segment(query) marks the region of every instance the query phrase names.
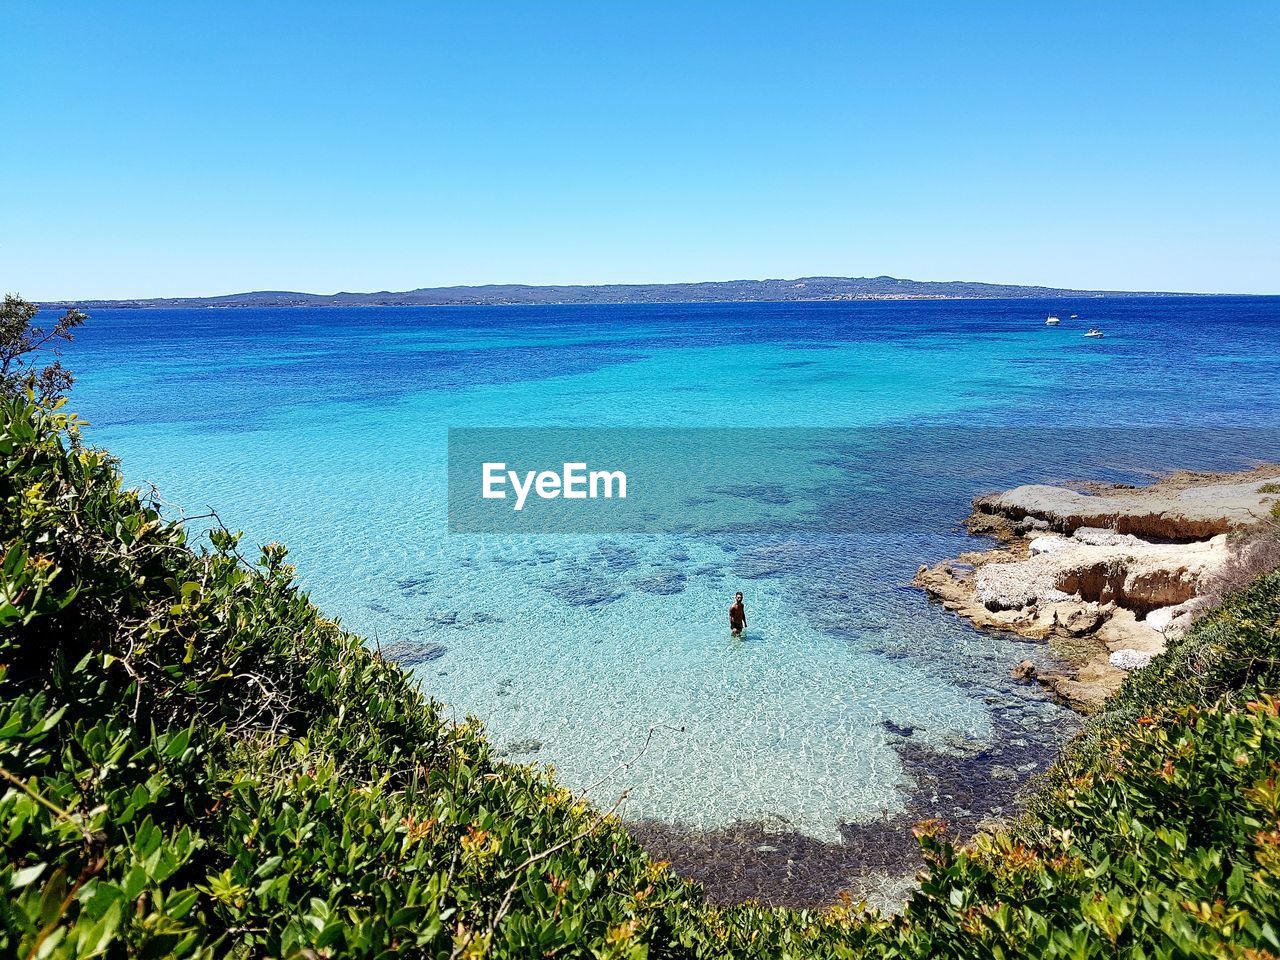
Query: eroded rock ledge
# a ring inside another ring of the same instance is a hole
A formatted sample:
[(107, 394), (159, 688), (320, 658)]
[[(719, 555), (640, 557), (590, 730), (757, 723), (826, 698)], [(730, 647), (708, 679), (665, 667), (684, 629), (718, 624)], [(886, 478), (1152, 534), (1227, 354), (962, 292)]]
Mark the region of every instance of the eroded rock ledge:
[(1008, 630), (1032, 640), (1050, 642), (1068, 667), (1060, 671), (1038, 674), (1028, 661), (1013, 667), (1015, 677), (1042, 682), (1078, 710), (1093, 711), (1117, 688), (1128, 671), (1143, 666), (1190, 623), (1197, 601), (1232, 553), (1231, 535), (1264, 520), (1280, 495), (1273, 492), (1280, 466), (1266, 466), (1235, 474), (1176, 473), (1148, 486), (1086, 485), (1076, 488), (1032, 484), (975, 500), (968, 525), (972, 534), (996, 537), (1002, 545), (920, 569), (914, 582), (944, 605), (982, 628)]

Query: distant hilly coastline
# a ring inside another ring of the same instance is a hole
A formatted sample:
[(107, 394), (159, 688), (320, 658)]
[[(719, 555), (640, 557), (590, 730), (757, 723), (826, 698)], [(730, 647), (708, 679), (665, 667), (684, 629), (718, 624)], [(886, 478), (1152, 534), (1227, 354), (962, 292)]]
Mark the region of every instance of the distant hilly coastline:
[(423, 288), (402, 292), (351, 293), (343, 292), (328, 295), (281, 291), (261, 291), (210, 297), (61, 301), (47, 305), (55, 306), (155, 308), (159, 307), (210, 308), (258, 307), (387, 306), (692, 303), (697, 302), (772, 302), (921, 299), (998, 299), (1013, 298), (1175, 296), (1179, 294), (1157, 292), (1105, 291), (960, 281), (920, 281), (881, 276), (870, 278), (810, 277), (787, 280), (744, 280), (658, 284), (559, 285), (540, 286), (509, 284)]

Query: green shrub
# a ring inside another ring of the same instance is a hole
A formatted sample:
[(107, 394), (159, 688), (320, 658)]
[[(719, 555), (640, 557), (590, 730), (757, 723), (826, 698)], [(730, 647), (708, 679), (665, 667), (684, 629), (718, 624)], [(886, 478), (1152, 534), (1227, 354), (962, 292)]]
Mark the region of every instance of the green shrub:
[(972, 850), (957, 853), (944, 843), (934, 845), (933, 872), (912, 902), (906, 936), (928, 948), (921, 956), (1109, 957), (1270, 956), (1246, 951), (1280, 951), (1276, 922), (1280, 915), (1280, 787), (1280, 704), (1268, 695), (1239, 711), (1220, 704), (1206, 710), (1188, 708), (1160, 719), (1145, 717), (1119, 734), (1099, 741), (1088, 762), (1051, 786), (1032, 833), (980, 837)]
[[(1280, 483), (1272, 482), (1261, 485), (1258, 489), (1259, 492), (1265, 494), (1280, 494)], [(1272, 518), (1280, 519), (1280, 500), (1278, 500), (1270, 506), (1269, 513)]]

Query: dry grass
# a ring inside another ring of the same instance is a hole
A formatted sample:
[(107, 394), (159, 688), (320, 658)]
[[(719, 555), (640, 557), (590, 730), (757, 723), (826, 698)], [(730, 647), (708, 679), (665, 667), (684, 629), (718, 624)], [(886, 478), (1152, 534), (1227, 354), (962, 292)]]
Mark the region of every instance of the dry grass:
[[(1280, 568), (1280, 524), (1264, 520), (1245, 531), (1237, 535), (1232, 544), (1233, 552), (1230, 558), (1210, 581), (1206, 592), (1197, 605), (1196, 618), (1206, 611), (1218, 607), (1227, 595), (1241, 590), (1261, 575)], [(1280, 518), (1279, 503), (1271, 511)]]

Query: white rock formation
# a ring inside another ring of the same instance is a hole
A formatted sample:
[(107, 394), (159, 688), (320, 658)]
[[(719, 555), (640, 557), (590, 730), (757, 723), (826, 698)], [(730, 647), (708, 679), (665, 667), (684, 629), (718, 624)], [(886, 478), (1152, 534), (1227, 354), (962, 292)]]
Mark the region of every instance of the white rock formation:
[(1132, 671), (1146, 666), (1153, 658), (1154, 654), (1149, 651), (1141, 651), (1130, 648), (1123, 648), (1109, 653), (1109, 662), (1112, 666), (1125, 671)]

